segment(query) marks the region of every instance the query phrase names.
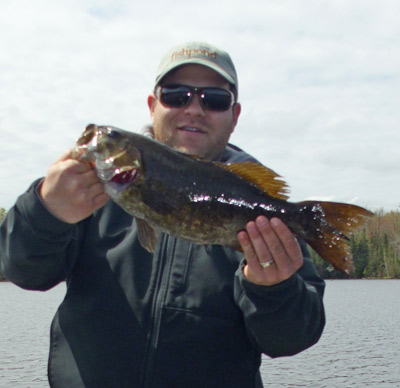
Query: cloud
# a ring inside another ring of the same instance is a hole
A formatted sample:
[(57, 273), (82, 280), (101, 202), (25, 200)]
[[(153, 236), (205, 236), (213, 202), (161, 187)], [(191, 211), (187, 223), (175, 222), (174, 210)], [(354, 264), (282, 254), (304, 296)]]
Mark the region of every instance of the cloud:
[(306, 0), (301, 3), (293, 0), (269, 1), (248, 0), (244, 8), (242, 1), (190, 3), (179, 0), (171, 4), (155, 0), (150, 3), (115, 0), (93, 1), (5, 0), (0, 17), (1, 50), (0, 73), (1, 88), (0, 129), (2, 155), (0, 162), (0, 207), (9, 207), (33, 179), (46, 173), (49, 164), (70, 146), (88, 123), (110, 124), (135, 131), (149, 121), (146, 98), (152, 87), (155, 70), (162, 55), (169, 47), (187, 40), (204, 40), (225, 48), (232, 55), (239, 74), (242, 115), (232, 140), (285, 177), (292, 190), (292, 200), (299, 200), (316, 196), (358, 203), (373, 208), (397, 209), (400, 205), (400, 182), (397, 170), (400, 164), (398, 91), (400, 84), (399, 24), (396, 17), (400, 10), (400, 2), (387, 0), (325, 1)]

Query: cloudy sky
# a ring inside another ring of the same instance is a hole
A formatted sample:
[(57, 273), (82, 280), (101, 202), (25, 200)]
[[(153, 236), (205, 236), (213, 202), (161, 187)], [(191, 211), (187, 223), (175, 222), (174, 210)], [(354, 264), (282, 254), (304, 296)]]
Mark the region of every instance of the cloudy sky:
[(88, 123), (108, 124), (135, 132), (150, 121), (145, 99), (152, 88), (156, 68), (164, 52), (171, 47), (189, 40), (207, 41), (228, 51), (234, 60), (239, 77), (242, 116), (231, 140), (283, 176), (291, 188), (291, 201), (313, 198), (354, 203), (372, 209), (398, 210), (400, 206), (400, 43), (400, 2), (396, 0), (245, 0), (205, 0), (198, 2), (153, 0), (148, 2), (132, 0), (1, 0), (0, 19), (0, 207), (9, 208), (34, 179), (45, 174), (49, 165), (66, 149), (70, 147)]

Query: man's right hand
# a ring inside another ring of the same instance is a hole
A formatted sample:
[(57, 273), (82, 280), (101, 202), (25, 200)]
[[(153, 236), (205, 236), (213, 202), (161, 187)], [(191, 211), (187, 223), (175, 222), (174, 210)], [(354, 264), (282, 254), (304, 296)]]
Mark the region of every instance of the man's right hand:
[(88, 217), (96, 210), (106, 204), (110, 197), (105, 192), (103, 183), (99, 180), (92, 166), (87, 162), (78, 161), (70, 157), (71, 151), (69, 151), (64, 154), (54, 163), (50, 167), (40, 189), (40, 195), (45, 206), (54, 216), (67, 223), (76, 223)]

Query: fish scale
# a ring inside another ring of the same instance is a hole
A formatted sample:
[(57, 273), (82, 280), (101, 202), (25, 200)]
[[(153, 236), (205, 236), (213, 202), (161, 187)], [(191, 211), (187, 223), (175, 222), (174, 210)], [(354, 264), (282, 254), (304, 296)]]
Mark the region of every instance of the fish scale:
[(306, 201), (295, 203), (287, 201), (287, 184), (272, 170), (258, 163), (248, 162), (225, 164), (203, 160), (177, 151), (164, 144), (145, 136), (113, 127), (89, 124), (77, 142), (71, 157), (91, 162), (112, 200), (137, 219), (140, 242), (148, 251), (153, 251), (161, 232), (187, 239), (195, 243), (227, 245), (240, 250), (237, 233), (245, 228), (247, 222), (262, 214), (268, 218), (277, 217), (287, 224), (292, 232), (307, 242), (320, 256), (342, 272), (350, 272), (352, 268), (352, 259), (349, 244), (350, 237), (354, 230), (364, 224), (372, 213), (361, 207), (349, 204), (323, 201)]

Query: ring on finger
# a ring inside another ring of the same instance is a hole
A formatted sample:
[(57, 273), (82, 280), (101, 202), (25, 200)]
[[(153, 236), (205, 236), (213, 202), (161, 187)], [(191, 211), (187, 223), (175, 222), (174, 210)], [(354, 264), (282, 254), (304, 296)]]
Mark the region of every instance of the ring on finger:
[(260, 260), (260, 265), (264, 268), (266, 268), (274, 264), (275, 263), (273, 259), (270, 260), (266, 262), (261, 262)]

